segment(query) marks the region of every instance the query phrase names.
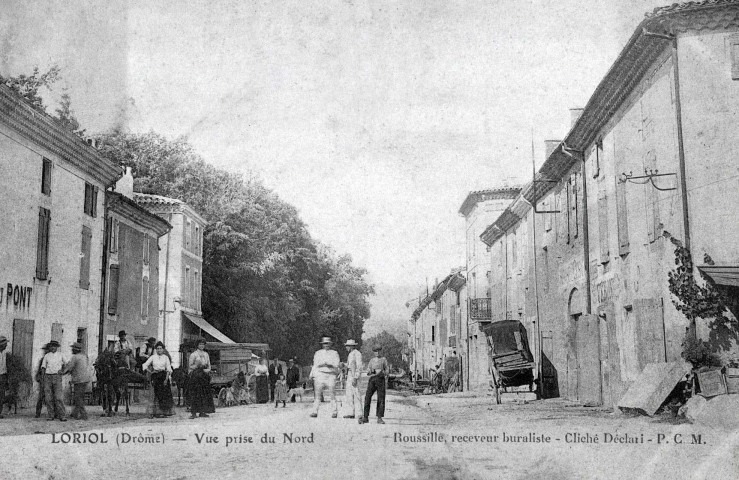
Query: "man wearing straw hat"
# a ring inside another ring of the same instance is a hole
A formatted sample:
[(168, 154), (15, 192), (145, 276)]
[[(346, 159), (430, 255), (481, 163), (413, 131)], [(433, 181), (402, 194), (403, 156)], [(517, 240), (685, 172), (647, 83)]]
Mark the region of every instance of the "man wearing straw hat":
[(357, 414), (362, 415), (362, 403), (358, 386), (358, 381), (361, 374), (362, 364), (362, 358), (361, 354), (357, 349), (357, 342), (351, 338), (345, 344), (348, 353), (347, 365), (348, 371), (346, 389), (346, 398), (347, 402), (351, 407), (351, 414), (344, 415), (344, 418), (349, 418), (354, 419)]
[(73, 418), (81, 420), (87, 420), (88, 416), (84, 404), (84, 397), (88, 386), (91, 381), (91, 377), (89, 369), (89, 361), (87, 355), (82, 353), (82, 345), (79, 343), (75, 343), (71, 345), (73, 355), (70, 360), (63, 369), (63, 373), (70, 373), (73, 386), (73, 391), (74, 407), (70, 416)]
[(8, 339), (4, 336), (0, 336), (0, 419), (5, 418), (2, 414), (3, 404), (4, 406), (5, 392), (8, 384), (7, 381), (7, 357), (8, 353), (6, 349), (8, 344)]
[(314, 403), (313, 412), (309, 416), (314, 418), (318, 416), (318, 412), (321, 401), (320, 400), (323, 389), (327, 388), (331, 404), (332, 412), (332, 418), (337, 418), (338, 415), (337, 404), (335, 397), (335, 383), (340, 363), (340, 359), (338, 354), (335, 350), (331, 349), (332, 341), (330, 337), (322, 337), (321, 343), (322, 349), (317, 351), (314, 355), (313, 367), (310, 375), (314, 380)]

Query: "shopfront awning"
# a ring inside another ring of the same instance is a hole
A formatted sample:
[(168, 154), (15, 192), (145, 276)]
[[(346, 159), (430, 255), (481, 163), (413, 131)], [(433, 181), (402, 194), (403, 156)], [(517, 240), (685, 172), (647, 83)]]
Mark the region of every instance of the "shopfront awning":
[(698, 267), (700, 271), (712, 279), (716, 284), (728, 286), (739, 286), (739, 265), (700, 265)]
[(206, 321), (202, 318), (198, 316), (191, 314), (187, 314), (183, 313), (182, 315), (191, 322), (195, 325), (202, 331), (206, 332), (217, 340), (223, 343), (227, 343), (231, 344), (236, 343), (228, 337)]

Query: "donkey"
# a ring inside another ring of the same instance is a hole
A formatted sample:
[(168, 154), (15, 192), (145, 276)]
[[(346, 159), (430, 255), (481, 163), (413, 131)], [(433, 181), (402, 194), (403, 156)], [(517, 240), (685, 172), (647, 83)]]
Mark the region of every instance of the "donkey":
[[(94, 365), (98, 382), (103, 410), (103, 416), (110, 417), (114, 415), (113, 411), (117, 413), (121, 398), (123, 396), (126, 409), (126, 415), (130, 415), (129, 408), (129, 382), (146, 382), (146, 377), (140, 374), (126, 368), (125, 363), (120, 355), (114, 354), (106, 350), (99, 355)], [(115, 394), (115, 406), (113, 410), (113, 398)]]

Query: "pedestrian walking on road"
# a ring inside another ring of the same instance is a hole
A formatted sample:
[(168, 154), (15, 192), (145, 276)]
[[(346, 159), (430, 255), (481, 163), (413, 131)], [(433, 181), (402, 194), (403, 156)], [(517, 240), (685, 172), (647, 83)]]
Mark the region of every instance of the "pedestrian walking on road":
[(275, 404), (275, 408), (279, 407), (278, 406), (279, 402), (282, 402), (283, 408), (286, 407), (287, 395), (287, 386), (284, 374), (279, 374), (275, 386), (274, 394)]
[(91, 381), (90, 367), (88, 356), (82, 352), (82, 345), (78, 343), (71, 344), (72, 356), (62, 371), (63, 375), (67, 373), (71, 374), (71, 382), (73, 386), (73, 395), (74, 407), (70, 415), (73, 419), (87, 420), (88, 416), (85, 407), (85, 394)]
[(43, 352), (42, 357), (39, 361), (35, 377), (36, 382), (39, 384), (39, 392), (36, 407), (35, 418), (40, 418), (43, 406), (45, 402), (44, 387), (44, 380), (41, 367), (42, 367), (43, 358), (48, 351), (48, 344), (46, 344), (41, 347)]
[(172, 411), (173, 405), (173, 399), (171, 389), (171, 376), (173, 371), (169, 357), (165, 353), (165, 345), (160, 341), (155, 344), (155, 350), (141, 367), (145, 373), (151, 366), (151, 381), (154, 393), (154, 404), (151, 413), (151, 417), (160, 416), (169, 416), (173, 415)]
[(7, 360), (8, 351), (6, 350), (8, 343), (6, 336), (0, 336), (0, 419), (4, 418), (2, 413), (6, 391), (8, 387)]
[(369, 414), (373, 394), (377, 390), (377, 400), (376, 415), (378, 424), (384, 424), (383, 417), (384, 417), (386, 386), (385, 379), (389, 371), (387, 360), (383, 357), (380, 357), (380, 352), (383, 347), (377, 346), (372, 349), (376, 356), (369, 361), (367, 370), (370, 377), (365, 397), (363, 417), (358, 420), (360, 424), (369, 422)]
[(62, 374), (65, 363), (62, 355), (57, 349), (61, 346), (57, 341), (53, 340), (48, 343), (48, 351), (43, 358), (41, 366), (42, 374), (44, 380), (45, 398), (47, 409), (47, 420), (52, 421), (56, 418), (63, 422), (67, 421), (62, 392), (63, 388), (62, 381)]
[(322, 337), (321, 343), (322, 349), (318, 350), (314, 355), (313, 365), (310, 376), (314, 379), (314, 407), (310, 417), (317, 417), (319, 408), (321, 401), (321, 396), (324, 388), (328, 390), (332, 411), (332, 418), (337, 418), (338, 414), (335, 393), (335, 384), (340, 362), (339, 355), (335, 350), (331, 349), (332, 341), (330, 337)]
[(215, 409), (213, 399), (210, 383), (210, 375), (211, 367), (209, 355), (204, 349), (206, 343), (204, 339), (197, 340), (197, 349), (190, 354), (188, 365), (190, 374), (189, 379), (189, 386), (191, 409), (191, 414), (190, 419), (195, 418), (199, 414), (200, 417), (209, 417), (208, 413), (214, 413)]
[[(300, 370), (295, 364), (294, 359), (289, 359), (287, 368), (286, 377), (286, 381), (288, 390), (292, 389), (297, 388), (300, 380)], [(290, 401), (295, 403), (295, 395), (292, 395)]]
[(354, 419), (356, 415), (362, 416), (362, 403), (358, 385), (358, 381), (361, 375), (362, 367), (362, 359), (361, 354), (357, 349), (357, 342), (351, 338), (344, 344), (349, 353), (346, 365), (348, 370), (346, 381), (346, 400), (351, 409), (351, 413), (343, 416), (346, 418)]

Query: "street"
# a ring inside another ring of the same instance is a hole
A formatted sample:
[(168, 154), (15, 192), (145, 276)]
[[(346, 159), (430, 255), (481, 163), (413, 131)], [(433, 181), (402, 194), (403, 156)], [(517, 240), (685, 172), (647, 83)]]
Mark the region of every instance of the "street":
[(4, 453), (0, 478), (154, 478), (169, 479), (230, 478), (331, 479), (335, 478), (412, 479), (504, 479), (679, 478), (735, 478), (739, 472), (739, 433), (686, 424), (678, 424), (641, 417), (629, 417), (552, 400), (518, 404), (495, 405), (487, 395), (462, 393), (433, 396), (402, 396), (394, 392), (388, 396), (385, 425), (376, 425), (373, 413), (369, 424), (359, 425), (355, 420), (331, 419), (329, 403), (322, 404), (318, 419), (309, 418), (311, 399), (277, 408), (270, 404), (222, 408), (209, 418), (190, 420), (182, 407), (175, 418), (148, 420), (135, 405), (131, 417), (99, 418), (97, 407), (90, 407), (91, 421), (48, 422), (27, 417), (4, 419), (0, 425), (0, 447)]

